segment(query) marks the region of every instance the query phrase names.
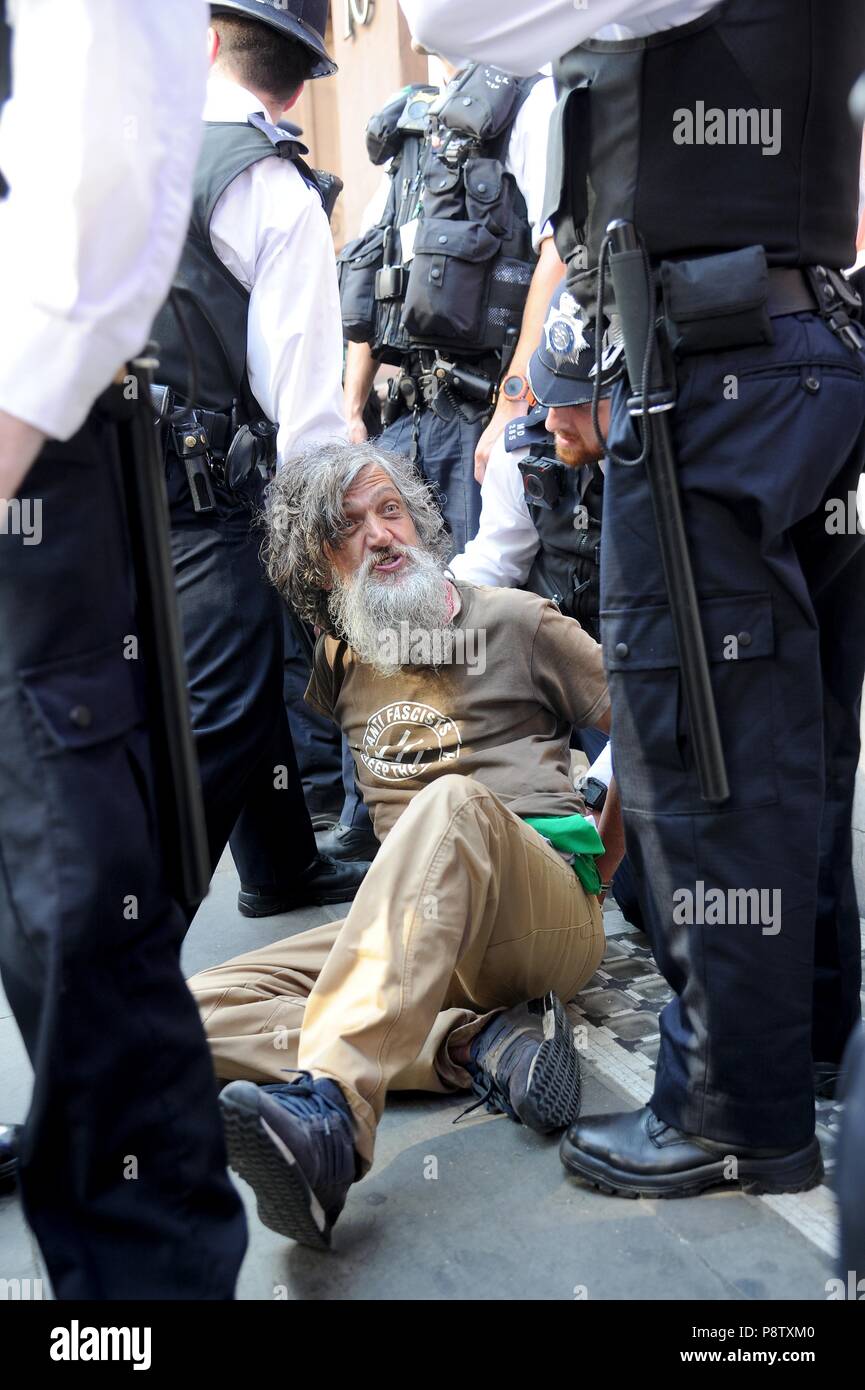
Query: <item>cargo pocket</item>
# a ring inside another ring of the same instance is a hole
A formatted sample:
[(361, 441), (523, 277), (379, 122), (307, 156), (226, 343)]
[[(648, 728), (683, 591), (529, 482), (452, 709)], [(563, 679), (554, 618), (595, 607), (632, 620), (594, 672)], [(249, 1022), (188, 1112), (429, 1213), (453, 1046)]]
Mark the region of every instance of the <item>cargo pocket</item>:
[[(646, 813), (706, 813), (715, 809), (700, 796), (670, 608), (660, 605), (603, 611), (601, 615), (602, 644), (614, 709), (614, 753), (617, 779), (624, 809)], [(700, 611), (731, 794), (723, 809), (738, 810), (777, 802), (774, 701), (774, 635), (771, 597), (763, 594), (701, 599)]]
[(377, 226), (344, 247), (337, 259), (340, 299), (344, 333), (351, 342), (368, 342), (373, 337), (376, 303), (375, 294), (376, 276), (383, 263), (385, 229)]
[(501, 246), (501, 239), (477, 223), (424, 217), (418, 230), (404, 303), (403, 322), (408, 333), (414, 338), (475, 346), (482, 337), (488, 291), (488, 267)]
[(465, 210), (465, 203), (462, 184), (462, 170), (448, 164), (432, 150), (424, 163), (423, 178), (423, 214), (425, 219), (434, 218), (450, 219), (463, 218)]
[(505, 238), (510, 236), (512, 225), (512, 211), (509, 186), (504, 178), (502, 165), (498, 160), (490, 158), (478, 158), (467, 161), (464, 174), (465, 180), (466, 212), (468, 218), (481, 224), (495, 235)]
[[(22, 744), (19, 806), (20, 824), (4, 834), (4, 851), (11, 850), (10, 875), (14, 884), (45, 881), (45, 901), (57, 912), (59, 906), (86, 933), (67, 942), (70, 951), (97, 951), (101, 943), (116, 944), (136, 923), (123, 917), (124, 896), (139, 893), (158, 875), (156, 806), (147, 737), (134, 662), (125, 660), (120, 638), (106, 648), (18, 671), (18, 700)], [(31, 896), (21, 900), (21, 916), (33, 919), (43, 911)]]

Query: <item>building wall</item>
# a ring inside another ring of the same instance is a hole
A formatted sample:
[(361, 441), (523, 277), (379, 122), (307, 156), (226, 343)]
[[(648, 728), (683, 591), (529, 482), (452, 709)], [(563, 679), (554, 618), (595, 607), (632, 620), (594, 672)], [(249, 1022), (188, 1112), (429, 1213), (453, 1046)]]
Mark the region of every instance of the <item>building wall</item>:
[[(397, 0), (331, 0), (331, 16), (327, 34), (328, 50), (340, 68), (336, 76), (310, 82), (290, 116), (304, 129), (304, 142), (309, 145), (314, 165), (337, 173), (346, 183), (334, 217), (333, 230), (337, 248), (358, 233), (363, 210), (381, 180), (382, 170), (370, 164), (365, 147), (366, 121), (393, 93), (408, 83), (429, 81), (429, 60), (412, 52), (410, 35)], [(368, 23), (359, 23), (357, 16), (368, 16)]]

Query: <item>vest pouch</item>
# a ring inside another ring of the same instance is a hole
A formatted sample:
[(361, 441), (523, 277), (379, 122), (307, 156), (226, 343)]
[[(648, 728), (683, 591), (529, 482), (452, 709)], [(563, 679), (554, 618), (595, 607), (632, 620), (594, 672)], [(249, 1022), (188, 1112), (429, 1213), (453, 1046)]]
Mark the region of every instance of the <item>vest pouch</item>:
[(348, 340), (356, 342), (369, 342), (373, 335), (376, 305), (376, 277), (383, 264), (385, 229), (377, 225), (344, 247), (337, 259), (340, 299), (344, 332)]
[(501, 133), (510, 122), (520, 94), (518, 79), (491, 65), (472, 64), (449, 85), (438, 110), (439, 121), (447, 128), (470, 136), (482, 141), (494, 138)]
[(490, 279), (486, 312), (485, 346), (500, 349), (510, 344), (515, 345), (519, 338), (525, 306), (535, 267), (536, 262), (501, 256), (495, 260)]
[(425, 218), (441, 218), (446, 219), (463, 218), (465, 214), (465, 201), (462, 184), (462, 170), (458, 167), (453, 167), (436, 155), (435, 151), (430, 151), (424, 165), (423, 178), (423, 212)]
[(415, 244), (415, 254), (411, 264), (403, 311), (403, 324), (411, 338), (461, 344), (476, 349), (482, 346), (490, 264), (500, 248), (502, 240), (477, 223), (424, 217), (419, 227)]
[(501, 162), (494, 158), (475, 158), (467, 161), (464, 167), (466, 217), (470, 220), (479, 222), (495, 235), (505, 238), (510, 236), (513, 218), (510, 191)]
[(704, 352), (771, 343), (774, 337), (768, 310), (768, 269), (763, 246), (751, 246), (738, 251), (690, 260), (660, 262), (660, 277), (666, 326), (671, 347), (679, 357)]
[(407, 92), (403, 88), (389, 100), (386, 106), (371, 117), (366, 128), (366, 146), (369, 159), (375, 165), (380, 166), (399, 153), (402, 143), (402, 134), (398, 127), (398, 123), (407, 105)]

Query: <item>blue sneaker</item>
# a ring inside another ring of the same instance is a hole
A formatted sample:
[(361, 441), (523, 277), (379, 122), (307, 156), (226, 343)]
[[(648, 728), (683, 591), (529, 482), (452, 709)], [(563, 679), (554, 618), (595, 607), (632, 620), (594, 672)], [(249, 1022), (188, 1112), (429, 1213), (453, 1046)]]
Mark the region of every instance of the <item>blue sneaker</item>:
[(327, 1079), (315, 1079), (303, 1071), (296, 1082), (261, 1086), (245, 1081), (233, 1081), (221, 1091), (220, 1101), (230, 1165), (255, 1191), (260, 1219), (267, 1227), (302, 1244), (325, 1250), (330, 1246), (332, 1231), (357, 1172), (351, 1111), (338, 1084)]
[(542, 1135), (566, 1128), (579, 1115), (581, 1090), (580, 1065), (573, 1034), (562, 1004), (554, 994), (550, 993), (540, 998), (518, 1005), (496, 1016), (473, 1041), (467, 1069), (472, 1077), (472, 1088), (489, 1111), (504, 1113)]

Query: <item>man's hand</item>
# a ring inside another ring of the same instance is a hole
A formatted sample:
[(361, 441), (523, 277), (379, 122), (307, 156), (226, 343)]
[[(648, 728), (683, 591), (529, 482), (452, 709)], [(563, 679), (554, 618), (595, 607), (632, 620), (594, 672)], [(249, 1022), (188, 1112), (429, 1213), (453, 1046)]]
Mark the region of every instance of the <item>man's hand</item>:
[(11, 415), (0, 410), (0, 504), (14, 499), (30, 468), (38, 456), (46, 440), (46, 436), (39, 430)]
[(362, 415), (353, 415), (347, 422), (349, 442), (353, 444), (360, 444), (366, 442), (369, 437)]
[(479, 485), (483, 482), (492, 449), (510, 421), (527, 413), (530, 404), (526, 401), (512, 402), (500, 391), (494, 412), (485, 430), (479, 439), (474, 458), (474, 476)]

